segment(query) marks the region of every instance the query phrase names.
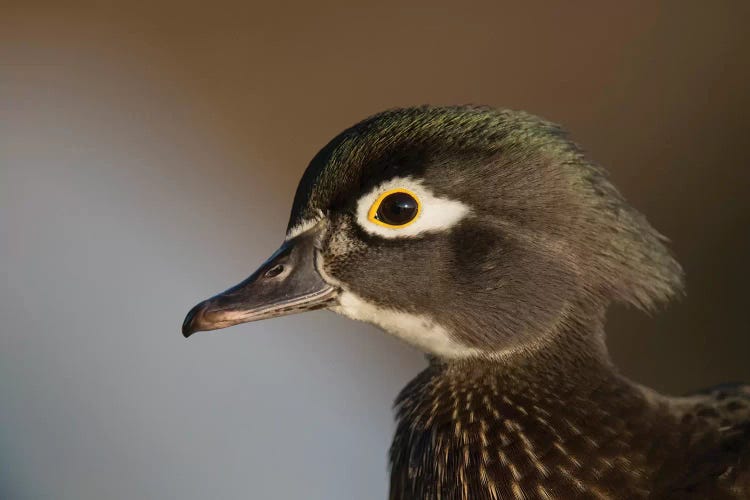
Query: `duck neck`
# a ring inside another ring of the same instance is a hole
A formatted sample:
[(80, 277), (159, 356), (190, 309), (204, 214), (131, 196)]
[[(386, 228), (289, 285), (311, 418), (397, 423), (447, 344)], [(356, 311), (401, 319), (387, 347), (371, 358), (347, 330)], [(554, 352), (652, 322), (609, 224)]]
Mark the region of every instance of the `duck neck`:
[[(557, 331), (546, 335), (533, 343), (488, 356), (449, 360), (431, 357), (429, 367), (404, 388), (397, 400), (400, 418), (410, 420), (424, 418), (428, 413), (414, 410), (427, 401), (435, 405), (434, 397), (451, 396), (440, 400), (444, 404), (460, 405), (461, 397), (479, 396), (486, 401), (521, 401), (538, 408), (550, 405), (556, 414), (577, 413), (589, 406), (603, 407), (623, 403), (623, 395), (631, 394), (639, 398), (643, 395), (641, 388), (619, 374), (610, 359), (605, 345), (602, 323), (599, 317), (589, 317), (585, 320), (565, 322)], [(608, 401), (607, 393), (616, 392), (619, 396)], [(470, 412), (474, 401), (463, 409)], [(429, 427), (429, 416), (421, 424)], [(573, 407), (568, 401), (577, 401)]]
[(600, 321), (567, 322), (566, 326), (537, 345), (518, 349), (500, 356), (446, 361), (436, 359), (403, 390), (396, 401), (398, 424), (391, 452), (393, 492), (408, 491), (401, 498), (415, 498), (436, 488), (452, 488), (451, 481), (461, 485), (474, 481), (484, 487), (494, 484), (530, 491), (542, 491), (554, 480), (557, 493), (574, 496), (606, 477), (608, 484), (637, 489), (650, 468), (644, 454), (633, 446), (648, 446), (648, 440), (637, 437), (651, 435), (667, 423), (669, 416), (637, 386), (618, 374), (608, 357)]

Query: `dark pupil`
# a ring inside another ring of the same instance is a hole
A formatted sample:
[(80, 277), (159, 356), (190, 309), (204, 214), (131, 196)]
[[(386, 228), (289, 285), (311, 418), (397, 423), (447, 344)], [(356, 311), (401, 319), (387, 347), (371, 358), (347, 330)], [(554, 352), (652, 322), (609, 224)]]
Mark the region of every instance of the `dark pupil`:
[(418, 211), (417, 201), (410, 195), (406, 193), (398, 192), (389, 195), (384, 198), (378, 207), (377, 216), (378, 219), (390, 225), (402, 225), (407, 223), (415, 217)]

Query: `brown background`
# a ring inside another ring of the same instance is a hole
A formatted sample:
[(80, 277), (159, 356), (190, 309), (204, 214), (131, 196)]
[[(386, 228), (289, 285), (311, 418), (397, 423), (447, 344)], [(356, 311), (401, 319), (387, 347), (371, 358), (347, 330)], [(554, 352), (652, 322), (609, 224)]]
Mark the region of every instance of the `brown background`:
[(286, 4), (152, 2), (142, 5), (0, 3), (0, 243), (3, 276), (0, 297), (0, 498), (383, 498), (386, 490), (385, 454), (391, 433), (390, 400), (423, 363), (419, 354), (371, 328), (323, 312), (251, 325), (183, 342), (177, 329), (189, 305), (247, 275), (281, 240), (297, 180), (312, 155), (339, 130), (378, 110), (401, 105), (475, 103), (528, 110), (565, 125), (596, 161), (606, 166), (625, 195), (668, 237), (687, 273), (688, 297), (651, 318), (632, 311), (613, 310), (608, 329), (612, 355), (627, 375), (662, 390), (678, 393), (729, 380), (750, 380), (750, 333), (747, 326), (750, 237), (748, 122), (750, 106), (750, 3), (740, 0), (715, 2), (406, 3), (303, 2)]

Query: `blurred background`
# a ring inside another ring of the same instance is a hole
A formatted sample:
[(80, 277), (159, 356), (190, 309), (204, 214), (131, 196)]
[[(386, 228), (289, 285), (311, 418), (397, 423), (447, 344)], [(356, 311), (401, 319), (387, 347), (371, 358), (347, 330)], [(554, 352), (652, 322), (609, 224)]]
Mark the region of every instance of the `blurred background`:
[(178, 327), (194, 303), (243, 279), (281, 243), (296, 183), (311, 156), (340, 130), (381, 109), (404, 105), (479, 103), (527, 110), (565, 125), (593, 159), (607, 167), (626, 197), (666, 235), (687, 273), (688, 297), (652, 317), (617, 308), (609, 315), (608, 340), (614, 358), (628, 376), (666, 392), (682, 393), (727, 380), (750, 380), (750, 334), (747, 325), (750, 241), (749, 151), (750, 2), (683, 2), (468, 3), (308, 2), (285, 4), (234, 2), (67, 3), (5, 2), (0, 5), (0, 499), (123, 499), (140, 498), (379, 499), (387, 496), (386, 454), (393, 428), (390, 404), (400, 388), (426, 364), (419, 353), (371, 327), (321, 312), (241, 326), (184, 340)]

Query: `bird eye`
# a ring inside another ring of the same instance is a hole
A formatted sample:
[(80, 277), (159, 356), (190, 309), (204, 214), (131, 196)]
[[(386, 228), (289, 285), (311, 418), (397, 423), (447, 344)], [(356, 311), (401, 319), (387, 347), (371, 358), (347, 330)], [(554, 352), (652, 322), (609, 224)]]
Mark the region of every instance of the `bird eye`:
[(417, 217), (421, 210), (420, 202), (415, 194), (404, 189), (392, 189), (380, 195), (370, 209), (368, 215), (368, 219), (372, 222), (379, 225), (392, 228), (403, 227), (413, 222)]

